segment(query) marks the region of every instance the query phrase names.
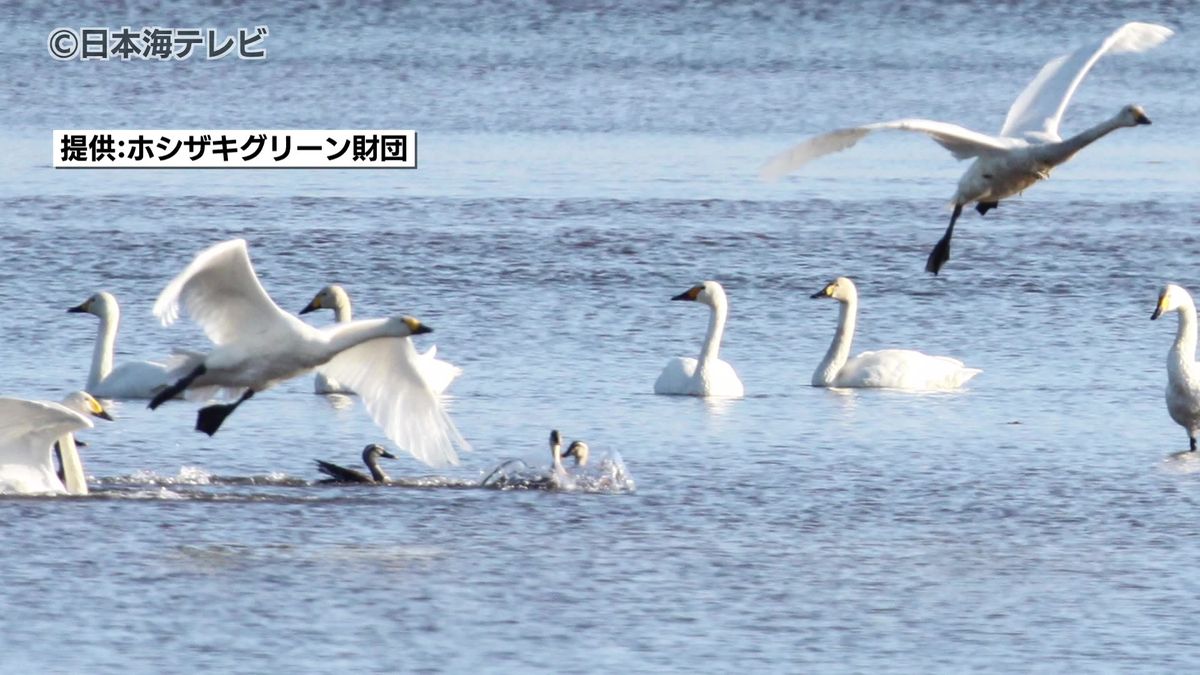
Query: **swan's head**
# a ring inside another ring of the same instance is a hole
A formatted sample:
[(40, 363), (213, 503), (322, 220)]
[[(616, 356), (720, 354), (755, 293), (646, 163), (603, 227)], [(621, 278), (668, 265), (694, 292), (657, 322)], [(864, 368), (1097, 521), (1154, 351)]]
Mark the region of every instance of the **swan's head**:
[(571, 443), (567, 450), (562, 456), (563, 458), (570, 457), (574, 457), (576, 466), (586, 466), (589, 454), (589, 446), (583, 441), (576, 440)]
[(826, 285), (823, 289), (812, 295), (810, 297), (815, 299), (828, 297), (843, 302), (848, 302), (857, 297), (856, 285), (849, 278), (843, 277), (838, 277)]
[(1155, 320), (1167, 312), (1181, 310), (1188, 307), (1194, 307), (1192, 298), (1188, 291), (1181, 287), (1175, 284), (1167, 284), (1162, 289), (1159, 295), (1156, 308), (1152, 314), (1151, 320)]
[(75, 391), (62, 400), (62, 404), (69, 409), (70, 409), (86, 416), (91, 416), (110, 421), (113, 421), (112, 417), (94, 397), (84, 391)]
[(1118, 115), (1118, 119), (1123, 126), (1127, 126), (1148, 125), (1152, 123), (1141, 106), (1134, 104), (1129, 104), (1124, 107)]
[(719, 303), (723, 303), (726, 298), (725, 291), (719, 282), (712, 280), (708, 280), (693, 286), (690, 289), (671, 298), (674, 301), (696, 301), (714, 308)]
[(549, 443), (552, 454), (552, 456), (556, 458), (560, 457), (561, 443), (561, 436), (559, 431), (556, 429), (550, 432)]
[(113, 295), (104, 291), (99, 291), (91, 296), (85, 301), (79, 305), (66, 309), (70, 313), (89, 313), (97, 316), (101, 318), (111, 318), (117, 315), (119, 311), (117, 301)]
[(302, 315), (321, 309), (326, 309), (337, 310), (345, 307), (349, 305), (349, 298), (347, 293), (340, 285), (332, 284), (321, 289), (308, 304), (298, 313)]
[(394, 335), (404, 337), (411, 335), (418, 335), (432, 332), (433, 329), (425, 325), (419, 320), (414, 317), (408, 316), (400, 316), (387, 318), (387, 324)]
[(386, 458), (395, 459), (396, 457), (380, 444), (372, 443), (364, 447), (362, 454), (363, 462), (369, 464), (373, 464), (380, 458)]

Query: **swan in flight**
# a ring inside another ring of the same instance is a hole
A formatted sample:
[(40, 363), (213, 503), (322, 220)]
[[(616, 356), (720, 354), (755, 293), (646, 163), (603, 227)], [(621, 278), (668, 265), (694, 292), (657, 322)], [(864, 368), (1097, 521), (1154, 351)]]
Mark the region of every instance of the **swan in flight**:
[[(420, 354), (417, 362), (418, 370), (435, 393), (440, 394), (446, 390), (454, 379), (462, 373), (461, 369), (448, 362), (436, 358), (437, 346), (431, 346), (425, 353)], [(303, 315), (321, 309), (333, 309), (337, 323), (346, 323), (352, 320), (352, 310), (349, 295), (340, 285), (334, 284), (322, 288), (310, 302), (298, 314)], [(314, 391), (318, 394), (352, 394), (353, 392), (319, 371), (314, 378)]]
[[(73, 436), (75, 432), (94, 426), (88, 416), (93, 416), (108, 420), (113, 419), (95, 398), (81, 390), (70, 395), (60, 403), (3, 397), (0, 401), (0, 491), (21, 494), (38, 493), (88, 495), (86, 480)], [(53, 456), (56, 449), (62, 469), (62, 478), (55, 470)]]
[(68, 313), (88, 313), (97, 316), (100, 322), (86, 388), (89, 393), (96, 397), (115, 399), (150, 399), (169, 384), (178, 376), (168, 364), (151, 361), (126, 362), (114, 368), (114, 347), (120, 319), (120, 313), (116, 298), (108, 292), (101, 291), (94, 294), (81, 304), (67, 309)]
[(203, 251), (161, 291), (153, 311), (165, 326), (175, 322), (182, 306), (215, 345), (188, 374), (156, 395), (149, 405), (150, 409), (191, 388), (200, 396), (222, 390), (240, 394), (233, 403), (206, 406), (198, 412), (196, 429), (212, 436), (229, 414), (257, 392), (317, 368), (357, 391), (371, 417), (391, 441), (429, 466), (458, 463), (455, 445), (469, 449), (434, 393), (428, 387), (416, 369), (416, 351), (407, 337), (432, 331), (412, 316), (400, 316), (336, 324), (318, 329), (279, 308), (263, 288), (250, 262), (245, 240), (237, 239), (215, 245)]
[(728, 309), (727, 299), (723, 287), (718, 282), (710, 280), (697, 285), (670, 299), (674, 301), (695, 301), (710, 307), (711, 313), (707, 333), (698, 359), (683, 357), (672, 358), (662, 370), (654, 386), (655, 394), (727, 397), (742, 397), (744, 393), (743, 384), (730, 364), (717, 358)]
[(1170, 417), (1187, 431), (1191, 452), (1197, 451), (1197, 436), (1200, 431), (1200, 368), (1195, 359), (1197, 343), (1197, 313), (1192, 297), (1184, 288), (1174, 284), (1168, 284), (1161, 291), (1151, 319), (1157, 319), (1165, 313), (1172, 311), (1178, 312), (1178, 324), (1176, 338), (1167, 356), (1167, 372), (1168, 378), (1165, 394), (1167, 407)]
[(396, 457), (379, 444), (372, 443), (363, 448), (362, 459), (370, 472), (369, 476), (359, 471), (321, 460), (314, 460), (318, 466), (318, 470), (329, 478), (319, 481), (323, 483), (386, 483), (391, 480), (379, 465), (379, 458), (395, 459)]
[(965, 205), (974, 202), (980, 215), (998, 206), (999, 201), (1020, 193), (1039, 180), (1047, 178), (1053, 168), (1071, 159), (1078, 151), (1116, 129), (1152, 123), (1140, 106), (1127, 105), (1111, 118), (1064, 140), (1059, 134), (1060, 121), (1077, 87), (1098, 59), (1107, 54), (1143, 52), (1164, 43), (1174, 32), (1161, 25), (1134, 22), (1125, 24), (1096, 43), (1088, 44), (1048, 62), (1011, 105), (998, 136), (990, 136), (951, 123), (911, 118), (840, 129), (815, 136), (770, 159), (761, 169), (763, 179), (773, 180), (819, 157), (849, 148), (873, 131), (891, 129), (925, 133), (959, 160), (975, 159), (961, 178), (952, 200), (953, 210), (948, 228), (927, 258), (926, 271), (936, 275), (949, 257), (953, 228)]
[(833, 298), (841, 303), (837, 330), (827, 353), (813, 374), (812, 385), (819, 387), (893, 388), (915, 390), (956, 389), (982, 371), (967, 367), (960, 361), (949, 357), (931, 356), (912, 350), (892, 349), (864, 352), (852, 358), (848, 358), (855, 329), (858, 297), (854, 283), (846, 277), (839, 277), (810, 297), (815, 298)]

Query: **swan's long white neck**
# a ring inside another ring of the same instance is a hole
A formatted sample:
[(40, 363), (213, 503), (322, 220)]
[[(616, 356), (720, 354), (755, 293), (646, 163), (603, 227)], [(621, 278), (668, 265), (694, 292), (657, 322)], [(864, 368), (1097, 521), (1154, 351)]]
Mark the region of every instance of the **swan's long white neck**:
[(334, 353), (338, 353), (373, 339), (389, 337), (406, 337), (410, 335), (403, 323), (389, 319), (368, 319), (344, 323), (337, 323), (324, 329), (330, 346)]
[(68, 433), (58, 439), (59, 455), (63, 473), (63, 482), (68, 494), (75, 495), (85, 495), (89, 494), (85, 476), (73, 434)]
[(113, 368), (114, 348), (119, 321), (119, 309), (110, 305), (104, 315), (99, 316), (100, 323), (94, 347), (92, 362), (87, 384), (87, 389), (92, 390), (110, 374)]
[(814, 373), (812, 382), (814, 386), (828, 386), (834, 383), (837, 375), (848, 359), (856, 325), (857, 303), (857, 294), (853, 295), (844, 301), (840, 302), (838, 325), (835, 335), (826, 354)]
[(1173, 361), (1189, 371), (1195, 367), (1195, 358), (1197, 342), (1197, 317), (1195, 305), (1191, 298), (1187, 298), (1185, 301), (1181, 302), (1177, 310), (1178, 316), (1178, 323), (1176, 339), (1168, 355), (1168, 366)]
[(727, 315), (727, 302), (724, 297), (717, 297), (713, 299), (708, 329), (698, 359), (698, 367), (711, 361), (715, 362), (718, 358), (719, 350)]
[(352, 311), (350, 299), (344, 292), (336, 294), (335, 301), (333, 308), (336, 322), (341, 323), (351, 322), (352, 318)]
[(1047, 159), (1052, 165), (1057, 165), (1067, 161), (1082, 149), (1118, 128), (1126, 125), (1122, 123), (1122, 114), (1115, 116), (1058, 143), (1051, 146)]

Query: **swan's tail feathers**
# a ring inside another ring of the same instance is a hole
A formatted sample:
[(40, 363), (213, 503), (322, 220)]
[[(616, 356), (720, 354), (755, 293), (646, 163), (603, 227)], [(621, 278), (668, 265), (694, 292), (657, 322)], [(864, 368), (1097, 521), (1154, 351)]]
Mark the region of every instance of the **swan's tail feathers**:
[(766, 181), (774, 181), (798, 169), (805, 164), (820, 157), (850, 148), (872, 130), (868, 128), (856, 127), (836, 130), (813, 137), (769, 159), (760, 169), (760, 178)]
[(954, 385), (956, 387), (962, 386), (982, 372), (982, 369), (972, 368), (962, 368), (959, 372), (957, 379)]
[(955, 204), (949, 225), (946, 230), (943, 236), (937, 243), (929, 255), (926, 262), (925, 271), (933, 274), (938, 275), (942, 266), (950, 259), (950, 244), (953, 234), (953, 230), (957, 220), (961, 214), (963, 209), (963, 204)]

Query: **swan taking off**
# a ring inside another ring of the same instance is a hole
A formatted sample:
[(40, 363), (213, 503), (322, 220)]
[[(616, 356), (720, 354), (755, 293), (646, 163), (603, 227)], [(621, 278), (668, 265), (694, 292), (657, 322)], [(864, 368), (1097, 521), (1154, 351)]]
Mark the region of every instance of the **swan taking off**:
[[(417, 366), (419, 371), (433, 391), (438, 394), (443, 393), (455, 378), (462, 373), (461, 369), (448, 362), (436, 358), (437, 346), (431, 346), (424, 354), (418, 354)], [(350, 299), (347, 292), (340, 285), (334, 284), (323, 288), (316, 295), (298, 314), (303, 315), (321, 309), (333, 309), (337, 323), (346, 323), (352, 320), (352, 311)], [(322, 373), (317, 373), (314, 379), (314, 391), (318, 394), (350, 394), (355, 393)]]
[(730, 364), (717, 358), (728, 310), (727, 298), (723, 288), (717, 281), (708, 280), (670, 299), (674, 301), (694, 301), (711, 307), (711, 313), (707, 333), (698, 359), (683, 357), (672, 358), (663, 369), (654, 385), (655, 394), (725, 397), (742, 397), (744, 393), (743, 384)]
[[(81, 390), (70, 395), (60, 403), (0, 397), (0, 492), (24, 494), (36, 493), (88, 495), (86, 480), (73, 436), (74, 432), (93, 427), (89, 415), (108, 420), (112, 419), (95, 398)], [(63, 473), (61, 480), (54, 467), (53, 454), (56, 444)]]
[(1176, 338), (1167, 356), (1167, 382), (1165, 397), (1170, 418), (1187, 430), (1191, 452), (1197, 451), (1197, 435), (1200, 431), (1200, 369), (1195, 358), (1197, 342), (1197, 320), (1196, 309), (1191, 295), (1183, 288), (1174, 284), (1167, 284), (1162, 290), (1151, 319), (1155, 320), (1167, 312), (1174, 311), (1178, 313), (1178, 322)]
[(179, 375), (167, 364), (150, 361), (126, 362), (114, 368), (113, 360), (120, 315), (117, 299), (108, 292), (101, 291), (94, 294), (81, 304), (67, 309), (68, 313), (88, 313), (97, 316), (100, 322), (86, 388), (95, 397), (118, 399), (150, 399), (167, 386)]
[(407, 316), (353, 321), (317, 329), (281, 309), (268, 297), (251, 264), (244, 239), (236, 239), (212, 246), (201, 253), (160, 293), (153, 310), (165, 326), (176, 321), (182, 305), (215, 345), (188, 374), (155, 396), (148, 406), (152, 409), (187, 389), (240, 391), (235, 403), (207, 406), (198, 413), (196, 429), (212, 436), (231, 412), (259, 391), (317, 368), (357, 391), (374, 421), (391, 441), (430, 466), (458, 463), (454, 445), (469, 449), (435, 395), (416, 371), (416, 353), (407, 336), (432, 332), (417, 319)]
[(318, 466), (318, 470), (329, 478), (319, 482), (324, 483), (387, 483), (390, 479), (379, 465), (379, 458), (386, 458), (395, 459), (396, 457), (379, 444), (372, 443), (367, 445), (362, 451), (362, 460), (370, 472), (370, 476), (359, 471), (321, 460), (314, 460)]
[(862, 353), (852, 358), (848, 358), (855, 328), (858, 298), (856, 287), (849, 278), (839, 277), (811, 296), (815, 299), (829, 297), (841, 302), (837, 330), (827, 353), (813, 374), (812, 385), (819, 387), (892, 388), (914, 390), (956, 389), (982, 371), (978, 369), (964, 367), (963, 362), (947, 357), (931, 356), (912, 350), (889, 349)]
[(927, 259), (926, 270), (936, 275), (949, 257), (954, 225), (965, 205), (974, 202), (980, 215), (997, 206), (999, 201), (1019, 193), (1049, 175), (1050, 170), (1072, 158), (1078, 151), (1118, 128), (1151, 123), (1140, 105), (1127, 105), (1113, 117), (1064, 140), (1059, 136), (1059, 126), (1064, 112), (1080, 82), (1099, 58), (1107, 54), (1143, 52), (1164, 43), (1174, 32), (1161, 25), (1129, 22), (1101, 40), (1049, 61), (1011, 106), (998, 136), (990, 136), (950, 123), (920, 119), (903, 119), (835, 130), (812, 138), (770, 159), (761, 170), (762, 178), (772, 180), (797, 169), (813, 159), (852, 147), (863, 137), (875, 130), (892, 129), (924, 133), (951, 152), (957, 160), (975, 159), (961, 178), (952, 200), (953, 210), (949, 225)]

